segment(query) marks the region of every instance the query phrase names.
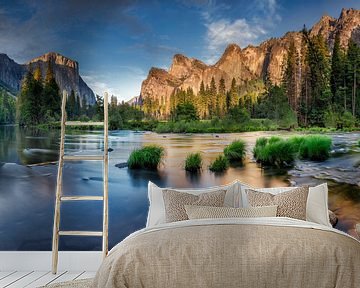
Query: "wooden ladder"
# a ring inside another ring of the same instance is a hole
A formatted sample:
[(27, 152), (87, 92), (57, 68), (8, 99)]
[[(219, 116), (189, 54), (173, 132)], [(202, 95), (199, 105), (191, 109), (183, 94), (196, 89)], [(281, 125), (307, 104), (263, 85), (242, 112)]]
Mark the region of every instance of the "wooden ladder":
[[(61, 121), (61, 130), (60, 151), (58, 167), (56, 195), (53, 232), (52, 251), (52, 273), (57, 274), (59, 241), (59, 236), (97, 236), (102, 237), (102, 250), (103, 258), (105, 258), (108, 252), (108, 96), (105, 92), (104, 99), (104, 122), (90, 122), (70, 121), (66, 121), (66, 110), (67, 92), (63, 90), (62, 105), (61, 110), (62, 114)], [(62, 186), (63, 166), (65, 161), (103, 161), (103, 196), (63, 196)], [(62, 201), (90, 201), (88, 200), (103, 201), (103, 227), (102, 231), (60, 231), (60, 207)], [(66, 126), (91, 126), (89, 125), (100, 126), (104, 127), (104, 155), (65, 155), (64, 151), (65, 135), (65, 130)]]

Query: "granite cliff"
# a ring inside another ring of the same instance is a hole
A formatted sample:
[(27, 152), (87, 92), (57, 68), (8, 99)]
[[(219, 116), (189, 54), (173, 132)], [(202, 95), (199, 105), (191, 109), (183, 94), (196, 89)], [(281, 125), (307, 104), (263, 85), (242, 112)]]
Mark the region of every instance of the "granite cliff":
[(95, 94), (87, 85), (81, 77), (79, 73), (79, 67), (78, 62), (72, 60), (57, 53), (51, 52), (34, 59), (25, 64), (19, 64), (12, 60), (5, 54), (0, 54), (0, 86), (1, 86), (13, 94), (16, 95), (19, 91), (21, 87), (21, 83), (25, 75), (29, 69), (33, 71), (36, 67), (40, 67), (43, 77), (45, 77), (47, 68), (50, 62), (57, 82), (61, 91), (65, 90), (70, 94), (71, 90), (73, 90), (80, 95), (81, 99), (85, 99), (89, 105), (93, 105), (95, 102)]
[[(164, 109), (160, 114), (165, 116), (170, 114), (170, 96), (178, 89), (186, 89), (191, 86), (195, 94), (199, 91), (202, 80), (205, 85), (209, 85), (213, 76), (217, 84), (222, 77), (225, 81), (226, 89), (229, 89), (233, 78), (241, 85), (247, 81), (259, 79), (265, 80), (266, 76), (272, 83), (277, 84), (281, 81), (283, 64), (290, 44), (293, 40), (299, 54), (301, 51), (302, 33), (300, 32), (289, 32), (280, 38), (272, 38), (264, 42), (257, 46), (248, 46), (242, 50), (237, 44), (230, 44), (225, 50), (223, 54), (217, 62), (213, 65), (208, 65), (199, 60), (194, 58), (190, 58), (180, 54), (176, 54), (168, 71), (157, 68), (151, 68), (147, 78), (142, 84), (140, 96), (143, 101), (147, 98), (160, 104)], [(341, 45), (345, 48), (351, 38), (360, 45), (360, 10), (350, 9), (343, 9), (338, 19), (328, 16), (324, 16), (310, 29), (310, 35), (322, 35), (326, 40), (331, 52), (336, 35), (339, 34)]]

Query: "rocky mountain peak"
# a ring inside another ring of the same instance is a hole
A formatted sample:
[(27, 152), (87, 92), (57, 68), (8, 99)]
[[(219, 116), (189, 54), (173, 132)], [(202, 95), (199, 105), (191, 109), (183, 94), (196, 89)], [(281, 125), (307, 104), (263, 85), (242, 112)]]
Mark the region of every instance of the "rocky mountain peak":
[(342, 9), (340, 16), (337, 22), (337, 28), (340, 32), (340, 42), (343, 47), (346, 47), (348, 43), (348, 39), (351, 38), (360, 45), (360, 10), (350, 9)]
[(73, 91), (78, 94), (81, 99), (85, 101), (88, 105), (93, 105), (95, 102), (95, 94), (86, 84), (79, 74), (79, 67), (78, 62), (64, 56), (54, 51), (33, 59), (26, 64), (19, 64), (12, 60), (5, 54), (0, 54), (0, 85), (10, 92), (15, 96), (21, 88), (22, 80), (28, 71), (33, 71), (34, 67), (39, 67), (44, 79), (48, 68), (48, 62), (52, 63), (52, 67), (56, 81), (61, 91), (66, 90), (69, 94)]
[[(302, 34), (299, 30), (296, 32), (289, 32), (278, 38), (271, 38), (263, 42), (257, 46), (250, 45), (243, 49), (236, 44), (231, 44), (227, 46), (223, 54), (215, 65), (207, 65), (199, 60), (193, 58), (189, 58), (181, 54), (177, 54), (173, 57), (173, 61), (168, 71), (161, 69), (157, 70), (151, 69), (146, 80), (143, 81), (141, 91), (141, 97), (149, 102), (158, 104), (160, 108), (157, 116), (161, 117), (169, 115), (170, 109), (170, 97), (179, 89), (184, 89), (191, 88), (197, 94), (202, 81), (206, 86), (210, 84), (212, 77), (218, 86), (220, 79), (225, 79), (226, 90), (229, 88), (234, 77), (239, 85), (251, 81), (264, 80), (266, 76), (275, 84), (279, 84), (282, 78), (283, 69), (282, 68), (287, 55), (289, 46), (293, 41), (297, 51), (301, 54)], [(347, 47), (349, 39), (352, 39), (360, 45), (360, 10), (350, 9), (343, 9), (338, 19), (325, 15), (314, 25), (310, 31), (311, 36), (321, 35), (327, 42), (330, 51), (332, 51), (335, 36), (339, 35), (341, 44), (344, 48)]]
[(321, 35), (326, 39), (328, 38), (330, 34), (334, 31), (336, 23), (336, 19), (328, 15), (323, 15), (319, 21), (312, 27), (311, 31), (311, 35)]
[(45, 62), (50, 62), (53, 64), (62, 65), (73, 69), (77, 71), (78, 71), (78, 62), (73, 60), (58, 53), (54, 52), (50, 52), (38, 57), (31, 60), (28, 64), (36, 63), (40, 61)]
[(221, 58), (226, 57), (230, 57), (237, 54), (239, 55), (241, 52), (241, 47), (234, 43), (230, 44), (226, 47), (226, 48)]
[(187, 78), (188, 76), (196, 70), (196, 71), (203, 70), (207, 67), (207, 65), (201, 61), (193, 58), (189, 58), (181, 54), (177, 54), (175, 55), (174, 55), (172, 63), (170, 68), (169, 71), (170, 74), (178, 78), (183, 79)]

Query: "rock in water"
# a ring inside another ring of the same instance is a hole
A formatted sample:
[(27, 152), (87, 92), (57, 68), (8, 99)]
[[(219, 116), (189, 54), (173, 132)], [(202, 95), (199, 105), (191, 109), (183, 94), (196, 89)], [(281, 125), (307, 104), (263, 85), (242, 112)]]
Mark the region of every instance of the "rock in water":
[(128, 166), (127, 162), (122, 162), (124, 163), (119, 163), (115, 165), (115, 167), (120, 168), (124, 168), (128, 167)]

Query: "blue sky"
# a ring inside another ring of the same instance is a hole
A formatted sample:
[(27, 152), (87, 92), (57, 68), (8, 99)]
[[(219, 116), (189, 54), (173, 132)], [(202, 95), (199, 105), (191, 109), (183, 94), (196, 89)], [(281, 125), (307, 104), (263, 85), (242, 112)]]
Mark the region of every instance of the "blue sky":
[(50, 51), (56, 51), (79, 62), (81, 75), (87, 83), (96, 93), (101, 94), (106, 91), (116, 95), (121, 100), (127, 100), (139, 94), (142, 82), (152, 66), (166, 69), (170, 66), (173, 54), (180, 53), (197, 58), (212, 65), (220, 56), (228, 43), (237, 43), (243, 48), (250, 44), (256, 45), (270, 37), (278, 37), (289, 31), (300, 30), (305, 23), (310, 28), (324, 13), (338, 18), (342, 8), (351, 8), (360, 9), (360, 1), (348, 0), (286, 1), (282, 0), (222, 1), (200, 0), (159, 1), (103, 0), (0, 0), (0, 53), (6, 53), (17, 62), (24, 63), (35, 57)]

